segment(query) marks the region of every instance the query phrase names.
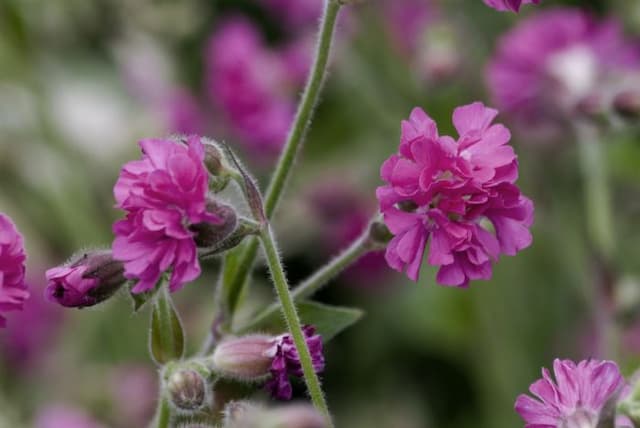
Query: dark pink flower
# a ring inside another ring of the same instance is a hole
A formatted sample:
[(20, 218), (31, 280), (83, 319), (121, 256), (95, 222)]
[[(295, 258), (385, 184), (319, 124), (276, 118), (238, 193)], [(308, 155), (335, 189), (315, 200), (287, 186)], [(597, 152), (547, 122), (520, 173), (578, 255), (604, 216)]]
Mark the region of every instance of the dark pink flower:
[(153, 139), (140, 140), (140, 145), (144, 158), (124, 164), (114, 190), (117, 206), (127, 212), (127, 217), (115, 223), (113, 229), (116, 237), (113, 243), (113, 258), (124, 262), (125, 277), (139, 281), (132, 290), (137, 293), (153, 289), (163, 272), (171, 269), (170, 288), (173, 292), (198, 277), (200, 270), (194, 238), (194, 232), (190, 229), (191, 225), (202, 223), (220, 224), (221, 219), (206, 210), (208, 186), (208, 173), (204, 165), (204, 150), (199, 136), (190, 136), (185, 144), (169, 140)]
[(599, 425), (600, 412), (610, 399), (615, 399), (625, 386), (625, 382), (616, 364), (612, 361), (584, 360), (577, 364), (572, 361), (555, 359), (554, 366), (555, 383), (546, 367), (542, 372), (542, 378), (530, 385), (530, 391), (536, 398), (523, 394), (518, 397), (515, 404), (515, 409), (524, 420), (527, 428), (547, 427), (552, 428), (576, 427), (595, 428)]
[[(266, 386), (274, 398), (281, 400), (290, 400), (292, 396), (292, 387), (289, 378), (291, 375), (302, 378), (303, 374), (299, 356), (292, 338), (289, 334), (283, 334), (274, 340), (270, 349), (266, 351), (265, 355), (273, 359), (271, 365), (271, 373), (272, 377), (269, 381)], [(320, 335), (316, 334), (314, 326), (304, 326), (303, 330), (311, 356), (314, 369), (318, 374), (324, 370), (324, 360), (322, 339)]]
[(625, 40), (620, 23), (613, 19), (602, 21), (582, 10), (564, 8), (544, 11), (525, 20), (501, 38), (498, 48), (487, 69), (488, 85), (496, 104), (529, 130), (539, 132), (542, 127), (544, 134), (555, 133), (580, 103), (589, 98), (601, 94), (632, 70), (640, 69), (640, 45)]
[(66, 307), (75, 307), (80, 308), (94, 305), (108, 299), (123, 285), (126, 280), (123, 275), (124, 269), (122, 263), (113, 259), (110, 251), (93, 251), (85, 254), (76, 261), (47, 270), (46, 275), (48, 283), (46, 291), (47, 298), (51, 301)]
[(423, 40), (427, 36), (427, 31), (430, 26), (437, 18), (437, 12), (434, 3), (430, 0), (383, 0), (382, 5), (382, 10), (387, 28), (392, 38), (394, 43), (401, 52), (411, 55), (417, 51)]
[(518, 12), (522, 4), (539, 4), (541, 0), (483, 0), (486, 5), (500, 11), (513, 11)]
[(293, 29), (304, 29), (317, 23), (322, 13), (323, 0), (260, 0), (274, 16)]
[[(300, 83), (291, 80), (298, 80), (304, 66), (301, 61), (310, 60), (294, 50), (285, 55), (274, 49), (267, 49), (257, 29), (247, 19), (236, 17), (228, 19), (221, 24), (211, 38), (206, 51), (208, 92), (212, 103), (220, 109), (233, 134), (255, 154), (272, 155), (278, 152), (284, 142), (295, 112), (295, 101)], [(295, 64), (294, 70), (286, 68), (291, 64)]]
[(515, 184), (518, 174), (516, 155), (509, 144), (510, 133), (504, 126), (492, 123), (498, 111), (486, 107), (480, 102), (455, 109), (452, 120), (460, 136), (457, 141), (447, 136), (439, 136), (435, 122), (419, 108), (414, 109), (408, 121), (403, 121), (399, 153), (390, 157), (381, 167), (381, 177), (388, 184), (378, 188), (377, 195), (386, 225), (394, 236), (387, 247), (386, 258), (390, 266), (399, 271), (406, 271), (410, 279), (417, 280), (425, 249), (429, 243), (428, 263), (440, 267), (436, 278), (442, 285), (467, 286), (470, 280), (491, 278), (491, 264), (502, 254), (513, 255), (530, 245), (532, 239), (529, 230), (533, 220), (533, 203), (522, 195)]
[(4, 214), (0, 213), (0, 327), (6, 327), (6, 320), (3, 316), (3, 312), (13, 311), (22, 309), (24, 301), (30, 296), (25, 281), (25, 269), (26, 255), (24, 247), (22, 235), (18, 232), (14, 224), (10, 218)]

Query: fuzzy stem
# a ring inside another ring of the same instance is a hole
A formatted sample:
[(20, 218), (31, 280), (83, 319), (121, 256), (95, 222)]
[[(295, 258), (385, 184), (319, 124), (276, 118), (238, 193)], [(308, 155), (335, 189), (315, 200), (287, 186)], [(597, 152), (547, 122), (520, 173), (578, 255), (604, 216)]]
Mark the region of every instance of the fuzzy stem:
[(152, 426), (154, 428), (169, 428), (170, 424), (170, 407), (168, 402), (166, 398), (161, 391), (161, 395), (159, 399), (158, 405)]
[(300, 320), (289, 287), (271, 228), (267, 225), (260, 235), (260, 238), (271, 274), (274, 286), (276, 290), (289, 331), (292, 337), (299, 356), (307, 389), (314, 405), (326, 418), (328, 428), (332, 428), (333, 424), (318, 377), (314, 369), (311, 355), (303, 333)]
[[(369, 238), (369, 232), (367, 228), (363, 234), (356, 239), (350, 246), (345, 249), (303, 282), (293, 289), (291, 293), (294, 301), (298, 302), (313, 295), (330, 281), (341, 273), (363, 255), (376, 248)], [(276, 302), (263, 310), (248, 324), (239, 329), (235, 334), (244, 334), (253, 330), (260, 325), (280, 309), (280, 303)]]
[(583, 177), (585, 208), (585, 213), (592, 255), (592, 265), (594, 276), (595, 288), (592, 293), (596, 328), (597, 351), (602, 358), (615, 356), (617, 352), (617, 342), (614, 315), (613, 299), (615, 276), (614, 269), (612, 265), (615, 242), (615, 237), (606, 165), (607, 165), (606, 153), (599, 138), (597, 129), (587, 124), (577, 124), (575, 129), (577, 137), (580, 165)]
[[(296, 156), (301, 147), (311, 120), (312, 113), (318, 101), (325, 75), (337, 19), (341, 5), (338, 0), (325, 0), (324, 12), (320, 22), (318, 41), (314, 62), (291, 128), (266, 194), (265, 201), (265, 211), (267, 218), (271, 218), (283, 193), (287, 181), (291, 174)], [(258, 252), (258, 239), (251, 239), (245, 246), (242, 252), (238, 270), (234, 274), (229, 288), (239, 295), (252, 268)], [(232, 312), (234, 308), (230, 308)]]

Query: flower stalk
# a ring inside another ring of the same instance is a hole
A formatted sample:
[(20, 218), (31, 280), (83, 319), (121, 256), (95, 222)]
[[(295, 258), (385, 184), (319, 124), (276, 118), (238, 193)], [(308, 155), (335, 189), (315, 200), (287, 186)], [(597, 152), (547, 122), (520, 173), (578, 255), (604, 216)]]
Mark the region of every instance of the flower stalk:
[(333, 425), (326, 401), (317, 374), (314, 369), (312, 357), (305, 339), (300, 320), (289, 287), (271, 228), (267, 225), (260, 235), (260, 238), (275, 288), (282, 307), (282, 311), (299, 356), (307, 389), (314, 405), (325, 418), (329, 428), (333, 427)]

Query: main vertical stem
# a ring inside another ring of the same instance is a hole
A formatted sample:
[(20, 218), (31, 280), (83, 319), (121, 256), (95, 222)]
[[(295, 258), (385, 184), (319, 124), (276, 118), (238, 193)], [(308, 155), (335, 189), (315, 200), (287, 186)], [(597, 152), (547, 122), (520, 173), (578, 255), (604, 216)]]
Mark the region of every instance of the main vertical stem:
[(576, 131), (580, 162), (583, 178), (585, 205), (585, 214), (593, 261), (592, 266), (594, 277), (593, 304), (595, 316), (596, 338), (596, 348), (601, 358), (615, 358), (617, 347), (617, 338), (615, 322), (613, 314), (614, 272), (612, 265), (615, 237), (611, 207), (611, 197), (609, 191), (606, 154), (599, 138), (597, 129), (587, 124), (577, 124)]
[[(305, 137), (306, 132), (309, 126), (314, 108), (318, 101), (325, 75), (337, 19), (341, 5), (338, 0), (325, 0), (324, 12), (320, 24), (317, 48), (310, 75), (298, 107), (291, 129), (265, 196), (265, 211), (267, 218), (271, 218), (281, 197), (287, 181), (291, 174), (293, 164)], [(242, 252), (241, 258), (229, 289), (239, 295), (253, 266), (257, 254), (258, 246), (258, 239), (251, 239)]]
[(161, 392), (156, 413), (152, 427), (155, 428), (169, 428), (170, 422), (170, 409), (169, 404), (166, 399)]
[(276, 245), (270, 226), (266, 226), (264, 231), (260, 234), (260, 238), (278, 297), (281, 303), (282, 311), (294, 342), (299, 356), (307, 389), (314, 405), (325, 417), (329, 428), (333, 428), (333, 424), (323, 392), (321, 388), (319, 379), (314, 369), (311, 355), (303, 333), (301, 323), (293, 300)]

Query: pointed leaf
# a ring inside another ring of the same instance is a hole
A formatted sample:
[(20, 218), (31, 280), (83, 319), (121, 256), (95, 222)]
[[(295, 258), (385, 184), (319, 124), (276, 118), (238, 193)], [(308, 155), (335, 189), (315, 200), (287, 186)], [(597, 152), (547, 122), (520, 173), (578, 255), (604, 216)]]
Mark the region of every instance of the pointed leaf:
[(171, 361), (182, 359), (185, 349), (185, 342), (183, 330), (179, 317), (174, 307), (166, 288), (163, 287), (157, 296), (154, 302), (151, 319), (150, 344), (150, 352), (153, 359), (158, 365), (163, 365)]

